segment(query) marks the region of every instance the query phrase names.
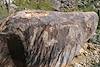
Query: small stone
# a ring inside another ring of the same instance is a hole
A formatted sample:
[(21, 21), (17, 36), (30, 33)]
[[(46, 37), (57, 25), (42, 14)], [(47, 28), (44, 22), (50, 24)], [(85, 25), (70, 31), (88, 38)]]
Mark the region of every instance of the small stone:
[(74, 67), (82, 67), (82, 65), (77, 63), (76, 62)]
[(80, 50), (80, 53), (84, 53), (85, 51), (82, 47)]

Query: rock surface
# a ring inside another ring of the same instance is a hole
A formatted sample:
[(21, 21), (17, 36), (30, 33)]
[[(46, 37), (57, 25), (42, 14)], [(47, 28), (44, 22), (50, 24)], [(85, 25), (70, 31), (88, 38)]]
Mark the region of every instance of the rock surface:
[[(85, 42), (93, 35), (96, 29), (98, 23), (98, 17), (96, 13), (94, 12), (72, 12), (64, 13), (66, 12), (42, 11), (38, 10), (34, 11), (26, 10), (25, 11), (21, 11), (10, 17), (5, 24), (2, 24), (5, 26), (2, 26), (4, 30), (1, 31), (4, 33), (0, 33), (1, 34), (6, 37), (6, 36), (10, 39), (7, 40), (7, 45), (13, 48), (14, 47), (15, 49), (9, 51), (13, 60), (16, 60), (16, 57), (18, 57), (17, 61), (13, 63), (15, 64), (16, 66), (18, 62), (19, 62), (25, 65), (24, 63), (26, 63), (28, 67), (34, 66), (35, 67), (63, 67), (69, 64), (73, 59), (76, 55), (79, 55), (79, 50), (80, 52), (81, 47), (83, 47)], [(20, 57), (25, 57), (22, 59), (20, 59)], [(21, 48), (20, 49), (19, 47), (23, 47)], [(18, 48), (17, 50), (16, 46)], [(25, 62), (23, 61), (26, 60)], [(8, 38), (4, 38), (6, 39)], [(13, 46), (14, 44), (15, 46)], [(25, 53), (24, 51), (25, 49)], [(25, 67), (24, 65), (23, 67)], [(21, 52), (23, 53), (20, 53)]]

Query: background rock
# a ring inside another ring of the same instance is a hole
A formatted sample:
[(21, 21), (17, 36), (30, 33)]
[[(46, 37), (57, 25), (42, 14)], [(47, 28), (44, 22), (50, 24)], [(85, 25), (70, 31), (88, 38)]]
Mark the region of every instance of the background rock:
[(77, 4), (76, 0), (52, 0), (51, 4), (52, 2), (53, 4), (53, 6), (55, 10), (60, 11), (65, 11), (69, 9), (73, 11), (73, 10), (77, 9)]

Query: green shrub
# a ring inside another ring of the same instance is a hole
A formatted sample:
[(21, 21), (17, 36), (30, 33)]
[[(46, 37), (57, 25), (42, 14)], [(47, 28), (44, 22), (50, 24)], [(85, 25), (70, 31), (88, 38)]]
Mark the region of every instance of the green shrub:
[(32, 1), (26, 0), (15, 0), (15, 3), (18, 7), (18, 9), (35, 9), (48, 10), (52, 10), (52, 5), (49, 0), (42, 0), (44, 1), (40, 0), (30, 0)]

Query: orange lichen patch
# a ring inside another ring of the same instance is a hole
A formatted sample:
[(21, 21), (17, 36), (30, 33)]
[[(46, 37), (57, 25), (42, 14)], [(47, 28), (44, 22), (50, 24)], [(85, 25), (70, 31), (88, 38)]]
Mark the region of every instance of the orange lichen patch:
[(40, 10), (41, 11), (35, 10), (37, 11), (33, 10), (34, 11), (29, 10), (26, 10), (18, 12), (12, 17), (14, 18), (18, 17), (16, 18), (24, 18), (31, 19), (32, 17), (39, 18), (44, 16), (48, 16), (49, 12)]
[(30, 17), (28, 18), (34, 17), (38, 18), (43, 16), (47, 16), (49, 13), (50, 12), (41, 11), (26, 11), (25, 14), (26, 12), (26, 17)]
[(31, 18), (33, 16), (30, 14), (25, 14), (26, 19), (27, 18)]

